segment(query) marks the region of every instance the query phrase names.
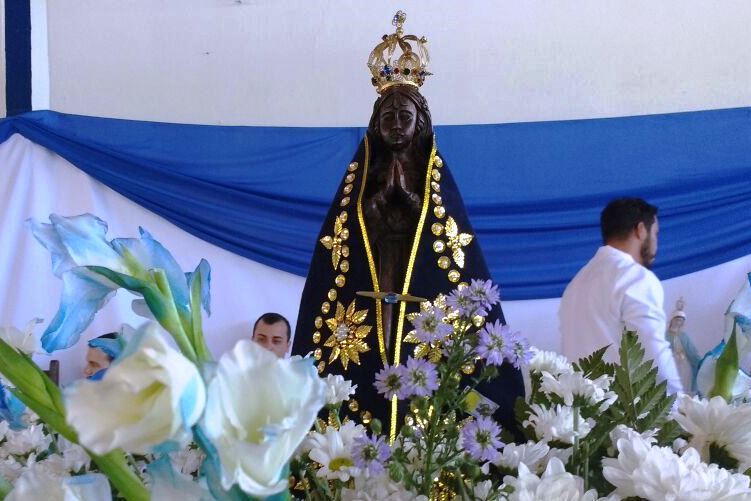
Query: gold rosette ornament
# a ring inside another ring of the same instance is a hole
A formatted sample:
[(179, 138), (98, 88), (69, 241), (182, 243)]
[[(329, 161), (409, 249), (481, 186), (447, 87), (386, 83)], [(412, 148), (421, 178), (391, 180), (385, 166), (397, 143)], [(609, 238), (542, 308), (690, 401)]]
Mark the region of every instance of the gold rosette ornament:
[(339, 358), (344, 369), (347, 369), (350, 360), (359, 366), (360, 362), (359, 354), (370, 350), (365, 340), (373, 326), (362, 325), (367, 316), (368, 310), (356, 310), (356, 303), (354, 299), (347, 308), (337, 301), (335, 316), (326, 320), (326, 324), (332, 333), (330, 337), (325, 341), (324, 346), (332, 348), (328, 363), (330, 364)]

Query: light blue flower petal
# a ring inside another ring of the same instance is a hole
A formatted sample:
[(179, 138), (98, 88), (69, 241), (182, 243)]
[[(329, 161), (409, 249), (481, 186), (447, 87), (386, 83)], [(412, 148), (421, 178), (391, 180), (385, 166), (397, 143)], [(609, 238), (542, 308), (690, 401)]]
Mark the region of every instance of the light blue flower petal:
[(0, 384), (0, 421), (4, 420), (8, 422), (11, 429), (15, 430), (19, 430), (27, 428), (27, 425), (22, 418), (26, 407), (9, 389)]
[(106, 237), (107, 223), (91, 214), (86, 214), (70, 217), (64, 217), (51, 213), (50, 220), (54, 228), (72, 261), (78, 266), (99, 266), (108, 268), (115, 271), (128, 272), (121, 257), (110, 244)]
[(207, 489), (198, 483), (176, 472), (172, 464), (167, 455), (162, 455), (159, 459), (149, 464), (147, 471), (151, 477), (150, 492), (152, 499), (178, 499), (181, 501), (214, 501)]
[(67, 271), (76, 266), (75, 262), (73, 261), (55, 228), (50, 224), (40, 222), (32, 218), (26, 221), (26, 226), (31, 230), (32, 234), (51, 254), (52, 266), (52, 270), (55, 276), (59, 277)]
[(196, 278), (200, 277), (201, 281), (201, 302), (204, 310), (209, 315), (211, 314), (210, 307), (211, 298), (210, 295), (210, 289), (211, 271), (209, 263), (205, 259), (201, 259), (200, 263), (192, 273), (185, 273), (188, 284), (189, 291), (192, 290), (193, 284)]
[(98, 473), (91, 473), (89, 474), (67, 477), (64, 482), (65, 499), (108, 501), (112, 501), (111, 488), (108, 480), (105, 475)]
[(141, 239), (127, 238), (116, 239), (112, 241), (112, 246), (118, 253), (122, 254), (125, 247), (145, 269), (162, 269), (167, 277), (176, 305), (185, 311), (189, 310), (189, 292), (187, 283), (184, 273), (170, 252), (165, 248), (147, 232), (143, 228), (139, 228), (141, 235)]
[(49, 353), (72, 346), (79, 340), (81, 334), (91, 323), (97, 311), (103, 307), (114, 294), (115, 290), (114, 285), (83, 268), (76, 268), (62, 274), (63, 288), (60, 306), (54, 318), (45, 331), (41, 340), (43, 348)]

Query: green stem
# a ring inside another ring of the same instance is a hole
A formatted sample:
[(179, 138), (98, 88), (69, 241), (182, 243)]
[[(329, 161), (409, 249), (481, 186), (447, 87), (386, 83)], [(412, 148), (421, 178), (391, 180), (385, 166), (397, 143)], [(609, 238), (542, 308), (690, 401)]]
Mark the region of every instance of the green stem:
[(1, 474), (0, 476), (0, 501), (3, 499), (12, 491), (13, 487)]
[(112, 484), (127, 501), (149, 501), (150, 495), (140, 480), (130, 468), (122, 451), (113, 451), (104, 456), (97, 456), (87, 451), (99, 468), (108, 478)]

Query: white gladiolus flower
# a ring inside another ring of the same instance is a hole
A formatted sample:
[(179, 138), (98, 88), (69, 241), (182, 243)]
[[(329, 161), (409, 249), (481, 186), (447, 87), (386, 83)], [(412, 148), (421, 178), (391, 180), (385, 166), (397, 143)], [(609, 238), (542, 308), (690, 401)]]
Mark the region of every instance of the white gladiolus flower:
[(547, 372), (555, 376), (573, 372), (573, 365), (563, 356), (551, 351), (545, 351), (532, 348), (533, 356), (528, 365), (529, 371), (538, 373)]
[(573, 406), (575, 399), (584, 401), (579, 405), (599, 405), (599, 410), (604, 412), (617, 399), (617, 395), (609, 389), (612, 377), (603, 375), (594, 380), (589, 379), (579, 372), (565, 373), (555, 376), (545, 370), (542, 374), (541, 390), (547, 394), (555, 394), (562, 398), (566, 406)]
[(709, 461), (709, 449), (712, 444), (722, 448), (739, 462), (738, 471), (745, 471), (751, 467), (751, 405), (743, 404), (736, 406), (729, 404), (721, 397), (717, 396), (709, 400), (681, 395), (678, 400), (678, 408), (673, 417), (691, 436), (688, 443), (689, 447), (694, 447), (705, 461)]
[(506, 445), (502, 451), (501, 455), (495, 463), (498, 466), (513, 469), (517, 469), (520, 464), (525, 464), (530, 471), (537, 472), (542, 471), (546, 463), (546, 458), (551, 448), (545, 442), (537, 442), (529, 441), (525, 444), (519, 445), (512, 443)]
[(624, 498), (636, 496), (652, 501), (739, 501), (751, 499), (748, 475), (735, 474), (714, 464), (710, 465), (703, 463), (695, 449), (690, 448), (681, 456), (676, 455), (669, 447), (659, 447), (651, 444), (636, 433), (629, 438), (622, 438), (617, 441), (618, 458), (603, 458), (603, 473), (606, 479), (617, 488), (614, 494)]
[(107, 478), (101, 474), (89, 474), (65, 478), (51, 474), (43, 468), (34, 467), (27, 470), (15, 483), (14, 488), (5, 499), (5, 501), (111, 501), (111, 489)]
[(127, 452), (145, 454), (164, 442), (183, 439), (190, 427), (196, 423), (202, 414), (206, 400), (205, 386), (196, 366), (181, 354), (166, 343), (155, 323), (148, 323), (140, 328), (121, 356), (100, 381), (83, 380), (65, 389), (67, 420), (77, 432), (82, 445), (97, 454), (104, 454), (120, 446)]
[(325, 379), (327, 387), (326, 394), (326, 401), (327, 405), (337, 405), (348, 400), (351, 395), (354, 395), (357, 385), (352, 385), (351, 381), (345, 380), (343, 376), (330, 374)]
[(319, 411), (326, 402), (326, 385), (318, 375), (311, 359), (292, 358), (279, 359), (272, 353), (248, 340), (242, 340), (219, 360), (216, 375), (209, 385), (204, 423), (206, 434), (216, 447), (222, 468), (221, 485), (227, 490), (235, 483), (246, 493), (259, 497), (272, 495), (286, 489), (288, 482), (285, 466), (312, 426)]
[(537, 438), (546, 442), (555, 440), (570, 444), (574, 444), (574, 437), (584, 438), (595, 425), (595, 421), (591, 418), (584, 419), (579, 418), (578, 425), (575, 430), (574, 421), (574, 409), (567, 406), (557, 405), (553, 408), (548, 409), (543, 407), (538, 404), (531, 404), (532, 412), (523, 424), (524, 427), (532, 425), (535, 431)]
[(39, 340), (34, 334), (34, 329), (35, 325), (44, 321), (39, 318), (34, 318), (28, 322), (23, 331), (12, 326), (8, 327), (0, 327), (0, 338), (18, 351), (29, 355), (41, 351), (41, 345)]
[(327, 427), (324, 433), (310, 432), (304, 448), (309, 451), (310, 458), (323, 466), (318, 470), (317, 475), (330, 480), (336, 479), (347, 482), (351, 477), (359, 476), (360, 471), (354, 464), (352, 453), (352, 447), (356, 438), (365, 434), (367, 430), (361, 425), (356, 425), (353, 421), (348, 421), (341, 426), (339, 430), (332, 427)]
[(524, 464), (520, 464), (518, 477), (504, 476), (504, 483), (515, 490), (508, 496), (508, 501), (547, 501), (554, 500), (577, 501), (595, 501), (599, 498), (595, 489), (584, 492), (584, 483), (582, 478), (566, 472), (563, 463), (556, 458), (552, 458), (543, 475), (539, 477), (531, 472)]

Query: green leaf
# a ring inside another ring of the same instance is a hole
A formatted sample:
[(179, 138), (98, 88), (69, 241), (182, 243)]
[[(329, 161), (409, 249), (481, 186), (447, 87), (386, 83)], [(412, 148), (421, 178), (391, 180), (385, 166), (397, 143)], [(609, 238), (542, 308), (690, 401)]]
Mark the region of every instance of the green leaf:
[(0, 501), (4, 499), (10, 492), (13, 488), (13, 487), (1, 474), (0, 477)]
[(581, 358), (578, 362), (573, 364), (575, 370), (583, 373), (586, 378), (595, 379), (603, 375), (608, 375), (612, 376), (615, 370), (615, 366), (604, 361), (603, 357), (609, 347), (609, 345), (596, 351), (587, 357)]
[(715, 382), (709, 394), (710, 398), (714, 396), (722, 396), (726, 401), (730, 402), (733, 396), (733, 389), (738, 372), (739, 364), (739, 360), (736, 337), (737, 320), (734, 320), (732, 333), (722, 352), (717, 360), (715, 371)]

